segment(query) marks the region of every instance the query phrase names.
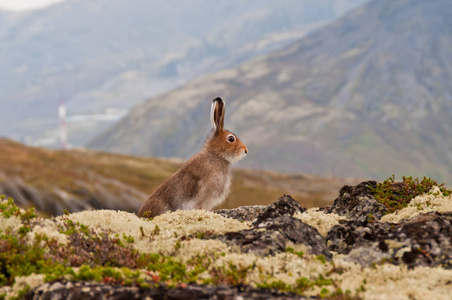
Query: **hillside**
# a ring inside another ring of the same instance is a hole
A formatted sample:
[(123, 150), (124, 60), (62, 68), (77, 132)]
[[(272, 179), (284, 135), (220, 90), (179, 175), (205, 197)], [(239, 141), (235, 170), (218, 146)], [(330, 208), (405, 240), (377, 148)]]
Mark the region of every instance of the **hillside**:
[[(14, 198), (17, 204), (24, 206), (34, 206), (38, 211), (47, 215), (61, 215), (64, 209), (73, 212), (91, 208), (123, 210), (135, 213), (157, 186), (180, 167), (182, 163), (163, 159), (143, 158), (80, 150), (66, 151), (59, 151), (37, 148), (32, 148), (4, 139), (0, 139), (0, 193)], [(324, 205), (332, 202), (340, 186), (356, 182), (356, 180), (339, 178), (325, 178), (302, 174), (293, 175), (240, 169), (236, 169), (233, 176), (232, 192), (220, 208), (230, 208), (246, 205), (268, 204), (285, 193), (291, 193), (295, 199), (303, 200), (306, 206), (311, 207)]]
[[(149, 97), (185, 82), (191, 77), (234, 65), (244, 60), (288, 43), (301, 36), (315, 26), (334, 19), (365, 0), (305, 1), (284, 0), (277, 3), (273, 1), (227, 1), (218, 3), (206, 0), (197, 0), (188, 2), (147, 0), (99, 0), (95, 2), (89, 0), (64, 1), (46, 8), (24, 13), (0, 12), (0, 103), (4, 109), (0, 124), (0, 135), (36, 145), (54, 146), (58, 144), (56, 130), (58, 124), (57, 107), (61, 99), (65, 99), (70, 115), (87, 114), (104, 114), (110, 108), (125, 111)], [(88, 122), (70, 122), (70, 142), (80, 146), (110, 122), (91, 120)]]
[(251, 151), (242, 166), (288, 172), (304, 172), (318, 174), (382, 179), (394, 173), (398, 175), (431, 176), (452, 184), (452, 140), (448, 138), (452, 133), (452, 47), (452, 21), (448, 14), (452, 9), (452, 2), (445, 0), (422, 1), (392, 0), (370, 2), (328, 25), (270, 55), (249, 61), (236, 67), (206, 75), (168, 93), (152, 98), (133, 109), (128, 116), (104, 133), (90, 142), (89, 147), (108, 151), (138, 155), (188, 157), (196, 151), (209, 130), (209, 107), (211, 99), (221, 95), (226, 101), (226, 127), (239, 135)]

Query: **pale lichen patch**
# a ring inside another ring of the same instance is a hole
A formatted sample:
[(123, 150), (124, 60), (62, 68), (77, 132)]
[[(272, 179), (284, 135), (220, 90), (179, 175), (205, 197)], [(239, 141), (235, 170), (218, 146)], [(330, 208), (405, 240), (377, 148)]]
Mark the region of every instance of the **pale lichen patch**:
[(207, 256), (211, 256), (221, 254), (230, 253), (230, 248), (226, 244), (220, 241), (216, 240), (209, 240), (191, 239), (193, 240), (185, 241), (181, 242), (179, 249), (174, 251), (174, 256), (183, 259), (181, 260), (186, 260), (198, 255), (202, 256), (206, 255)]
[[(131, 245), (137, 250), (147, 253), (151, 252), (167, 255), (175, 253), (176, 244), (182, 236), (195, 241), (197, 234), (206, 233), (213, 235), (220, 235), (228, 232), (237, 231), (249, 228), (249, 222), (240, 222), (208, 211), (200, 210), (181, 210), (174, 212), (169, 212), (150, 220), (139, 218), (134, 214), (121, 211), (103, 210), (92, 210), (72, 214), (69, 216), (58, 217), (57, 220), (61, 222), (66, 219), (83, 224), (98, 232), (102, 230), (109, 230), (113, 234), (117, 234), (121, 237), (124, 235), (133, 237), (134, 241)], [(222, 243), (218, 242), (217, 246), (223, 249)], [(192, 248), (198, 242), (192, 241)]]
[(19, 291), (26, 289), (27, 289), (27, 285), (30, 289), (33, 289), (40, 286), (44, 284), (44, 281), (45, 275), (41, 274), (32, 274), (29, 276), (25, 276), (17, 277), (15, 278), (15, 282), (12, 288), (12, 290), (7, 293), (8, 298), (13, 298), (18, 296)]
[(155, 218), (150, 222), (157, 225), (158, 225), (164, 234), (171, 236), (175, 232), (178, 234), (192, 234), (198, 232), (205, 232), (210, 231), (219, 234), (223, 234), (229, 232), (249, 229), (250, 222), (241, 222), (234, 219), (224, 217), (218, 214), (209, 211), (201, 210), (177, 210), (179, 211), (166, 213)]
[(122, 235), (125, 234), (136, 238), (141, 235), (140, 227), (141, 227), (148, 232), (154, 229), (155, 225), (150, 224), (147, 220), (139, 218), (134, 214), (123, 211), (105, 210), (87, 210), (80, 212), (71, 214), (70, 216), (63, 216), (55, 218), (58, 221), (63, 221), (68, 218), (74, 222), (78, 222), (87, 226), (92, 229), (101, 229)]
[(395, 223), (399, 223), (405, 219), (409, 219), (418, 215), (422, 213), (426, 213), (434, 211), (441, 212), (447, 212), (452, 211), (452, 197), (443, 195), (438, 187), (435, 186), (427, 193), (416, 197), (411, 200), (407, 207), (390, 214), (383, 216), (380, 221), (382, 222)]
[[(193, 246), (204, 243), (196, 239), (197, 234), (206, 233), (212, 235), (220, 235), (228, 232), (232, 232), (247, 229), (249, 228), (249, 222), (242, 222), (219, 215), (208, 211), (200, 210), (180, 210), (175, 212), (166, 213), (155, 218), (150, 223), (158, 227), (158, 234), (154, 234), (148, 244), (150, 248), (147, 252), (155, 252), (167, 255), (174, 252), (174, 246), (183, 235), (190, 239)], [(225, 249), (225, 246), (220, 246), (220, 243), (224, 245), (222, 242), (214, 243), (219, 247)]]
[(44, 219), (38, 218), (35, 223), (33, 227), (31, 232), (27, 233), (26, 237), (29, 245), (33, 244), (35, 240), (35, 237), (37, 234), (44, 235), (51, 239), (55, 239), (58, 243), (63, 244), (67, 244), (67, 235), (60, 233), (58, 226), (55, 222), (49, 219)]
[(339, 220), (345, 219), (345, 217), (332, 213), (328, 214), (322, 211), (317, 208), (311, 208), (302, 213), (298, 213), (293, 216), (299, 219), (303, 222), (316, 228), (322, 236), (326, 236), (329, 230), (334, 226), (339, 224)]
[(413, 269), (409, 269), (405, 266), (397, 266), (389, 264), (385, 264), (374, 268), (363, 268), (359, 265), (344, 260), (335, 256), (335, 265), (345, 270), (344, 274), (332, 274), (331, 278), (340, 281), (340, 286), (344, 291), (349, 290), (353, 292), (362, 288), (365, 290), (361, 292), (364, 299), (376, 300), (385, 299), (449, 299), (452, 295), (452, 290), (448, 287), (447, 282), (452, 276), (452, 270), (446, 270), (439, 267), (434, 268), (428, 267), (417, 267)]
[(7, 218), (1, 215), (0, 216), (0, 229), (3, 233), (4, 232), (9, 229), (12, 233), (16, 233), (22, 225), (20, 218), (15, 216), (10, 216), (12, 217)]

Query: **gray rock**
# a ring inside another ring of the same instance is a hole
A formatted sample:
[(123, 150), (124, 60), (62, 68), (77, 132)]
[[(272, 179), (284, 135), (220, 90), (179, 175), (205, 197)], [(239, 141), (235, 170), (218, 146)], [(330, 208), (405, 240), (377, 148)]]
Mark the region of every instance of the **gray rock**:
[(376, 199), (367, 197), (360, 197), (357, 205), (350, 211), (346, 213), (347, 218), (363, 222), (369, 219), (371, 220), (375, 219), (376, 220), (380, 220), (387, 208), (383, 204), (379, 203)]
[(257, 220), (252, 225), (258, 225), (268, 220), (271, 220), (281, 216), (285, 216), (286, 215), (291, 216), (298, 212), (303, 212), (307, 209), (303, 207), (295, 200), (289, 195), (285, 195), (281, 197), (276, 201), (272, 204), (268, 205), (266, 209), (262, 213), (257, 216)]
[(257, 225), (252, 229), (229, 233), (216, 238), (228, 244), (239, 246), (243, 252), (255, 252), (260, 255), (273, 255), (278, 252), (285, 251), (286, 245), (289, 241), (298, 244), (302, 244), (306, 246), (310, 254), (323, 255), (328, 259), (332, 259), (332, 255), (327, 248), (324, 240), (317, 230), (313, 227), (304, 223), (300, 220), (287, 215), (283, 215), (274, 219), (270, 219)]
[(403, 263), (409, 267), (424, 266), (440, 266), (447, 269), (452, 269), (452, 212), (445, 213), (431, 212), (406, 220), (399, 224), (392, 224), (375, 222), (346, 221), (339, 225), (334, 226), (328, 233), (326, 240), (329, 250), (350, 255), (350, 260), (366, 265), (385, 262), (398, 265)]
[[(163, 285), (148, 289), (144, 289), (134, 286), (119, 286), (90, 282), (73, 282), (73, 286), (70, 290), (60, 283), (61, 288), (53, 291), (40, 287), (26, 294), (25, 299), (30, 300), (61, 300), (65, 299), (76, 300), (102, 300), (106, 299), (113, 300), (152, 299), (156, 300), (165, 299), (170, 299), (174, 300), (183, 299), (222, 299), (226, 300), (245, 299), (286, 300), (293, 299), (309, 299), (303, 296), (288, 293), (284, 293), (269, 289), (258, 289), (247, 286), (236, 286), (234, 287), (221, 285), (215, 286), (187, 285), (187, 287), (169, 288)], [(311, 297), (310, 299), (317, 299)]]
[(327, 233), (326, 242), (330, 251), (334, 251), (343, 254), (348, 254), (353, 249), (363, 246), (367, 246), (371, 243), (386, 238), (388, 234), (391, 229), (391, 225), (387, 223), (355, 221), (352, 220), (348, 221), (342, 221), (340, 225), (335, 226)]
[(241, 221), (252, 221), (257, 218), (257, 216), (267, 209), (267, 206), (263, 205), (254, 205), (252, 206), (244, 206), (233, 209), (223, 209), (214, 211), (214, 213), (220, 214), (221, 215), (225, 217), (235, 219)]
[(329, 207), (320, 208), (328, 213), (334, 213), (347, 216), (348, 219), (359, 221), (366, 221), (369, 217), (372, 219), (379, 220), (387, 210), (385, 206), (373, 198), (374, 191), (372, 191), (376, 186), (376, 181), (366, 181), (354, 186), (350, 186), (346, 185), (342, 187), (339, 193), (339, 197), (335, 199), (333, 205)]

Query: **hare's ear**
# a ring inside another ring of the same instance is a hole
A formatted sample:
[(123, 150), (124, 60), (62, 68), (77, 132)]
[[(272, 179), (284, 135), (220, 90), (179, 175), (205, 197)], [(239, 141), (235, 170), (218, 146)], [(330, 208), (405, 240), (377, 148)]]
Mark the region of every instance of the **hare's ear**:
[(211, 108), (211, 121), (213, 130), (216, 132), (222, 131), (224, 127), (225, 106), (225, 105), (224, 101), (220, 98), (216, 98), (215, 100), (214, 98)]

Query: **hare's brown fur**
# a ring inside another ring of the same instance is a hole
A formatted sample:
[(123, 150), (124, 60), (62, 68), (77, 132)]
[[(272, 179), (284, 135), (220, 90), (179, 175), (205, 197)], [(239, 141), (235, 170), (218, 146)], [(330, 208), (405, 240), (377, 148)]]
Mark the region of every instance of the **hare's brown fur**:
[[(224, 103), (219, 97), (213, 101), (211, 116), (213, 128), (211, 133), (200, 152), (191, 158), (175, 173), (161, 184), (157, 189), (146, 201), (138, 212), (138, 216), (142, 217), (146, 211), (153, 217), (164, 213), (167, 211), (174, 211), (180, 209), (210, 209), (224, 201), (229, 191), (231, 182), (230, 165), (244, 157), (248, 151), (245, 145), (233, 134), (223, 128), (224, 118)], [(234, 142), (228, 142), (228, 138), (234, 135)]]

